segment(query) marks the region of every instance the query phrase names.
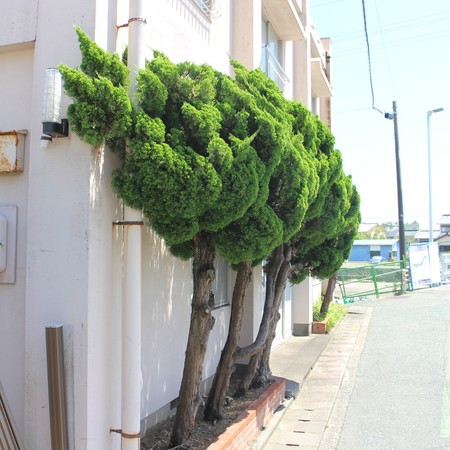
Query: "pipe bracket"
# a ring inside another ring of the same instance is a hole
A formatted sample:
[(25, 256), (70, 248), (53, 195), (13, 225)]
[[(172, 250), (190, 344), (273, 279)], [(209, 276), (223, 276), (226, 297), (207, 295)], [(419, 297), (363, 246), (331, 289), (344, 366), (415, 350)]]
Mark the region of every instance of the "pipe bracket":
[(140, 438), (140, 433), (132, 433), (134, 434), (123, 432), (122, 429), (112, 429), (111, 427), (110, 432), (111, 432), (119, 434), (123, 437), (127, 439), (133, 439)]

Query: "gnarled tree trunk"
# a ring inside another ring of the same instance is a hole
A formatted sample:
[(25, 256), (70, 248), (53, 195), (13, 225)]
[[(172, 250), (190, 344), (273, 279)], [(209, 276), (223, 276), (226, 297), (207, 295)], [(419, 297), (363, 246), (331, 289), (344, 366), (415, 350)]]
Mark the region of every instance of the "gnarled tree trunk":
[[(257, 338), (253, 344), (236, 352), (237, 357), (251, 355), (251, 357), (245, 374), (236, 393), (237, 397), (245, 394), (245, 393), (253, 383), (262, 382), (264, 377), (263, 372), (268, 370), (266, 380), (270, 374), (270, 370), (267, 357), (267, 364), (262, 358), (262, 353), (264, 349), (268, 347), (269, 354), (275, 333), (276, 324), (278, 321), (279, 315), (278, 311), (290, 269), (291, 251), (289, 244), (283, 244), (274, 251), (270, 269), (267, 274), (266, 285), (266, 294), (264, 311)], [(258, 342), (258, 346), (254, 344)]]
[(223, 409), (226, 393), (232, 373), (234, 361), (233, 356), (238, 344), (241, 328), (244, 309), (245, 292), (251, 280), (252, 272), (251, 260), (239, 263), (237, 274), (232, 296), (231, 313), (229, 328), (227, 340), (221, 354), (221, 356), (207, 400), (204, 416), (207, 421), (214, 423), (223, 417)]
[(321, 305), (320, 314), (326, 314), (333, 299), (333, 295), (335, 288), (337, 280), (337, 274), (333, 275), (328, 281), (328, 283), (326, 291)]
[(287, 247), (285, 253), (285, 258), (279, 270), (275, 285), (275, 294), (273, 308), (273, 314), (267, 339), (263, 349), (262, 349), (256, 371), (254, 374), (251, 384), (253, 386), (257, 386), (267, 382), (272, 374), (270, 367), (270, 355), (273, 341), (276, 335), (276, 330), (278, 322), (281, 317), (279, 310), (285, 289), (291, 266), (290, 264), (291, 254), (290, 247)]
[(183, 444), (192, 433), (198, 408), (202, 402), (200, 391), (200, 386), (202, 379), (202, 369), (209, 336), (214, 324), (214, 319), (212, 315), (212, 308), (214, 304), (214, 298), (212, 292), (212, 283), (215, 277), (214, 263), (215, 257), (215, 251), (212, 237), (206, 233), (201, 232), (194, 237), (193, 248), (193, 279), (194, 283), (190, 326), (183, 373), (174, 425), (171, 438), (171, 446), (178, 446)]

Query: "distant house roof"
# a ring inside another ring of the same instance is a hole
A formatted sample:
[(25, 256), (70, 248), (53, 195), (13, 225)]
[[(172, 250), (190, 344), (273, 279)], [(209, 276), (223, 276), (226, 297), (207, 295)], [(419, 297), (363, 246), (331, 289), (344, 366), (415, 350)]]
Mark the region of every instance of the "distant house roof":
[(376, 223), (360, 223), (358, 231), (360, 233), (365, 233), (370, 231), (378, 226), (378, 224)]
[[(391, 239), (395, 238), (399, 238), (399, 228), (395, 228), (388, 230), (386, 234), (386, 238)], [(415, 236), (418, 231), (419, 230), (413, 230), (405, 229), (404, 231), (405, 237), (412, 239), (414, 239)]]
[[(427, 230), (420, 230), (414, 235), (414, 239), (417, 241), (428, 241), (429, 239), (429, 231)], [(440, 234), (440, 230), (433, 230), (433, 239), (437, 239)]]
[(399, 228), (395, 228), (388, 230), (386, 234), (386, 238), (391, 239), (398, 238), (399, 232)]
[[(449, 232), (443, 232), (445, 233), (440, 233), (438, 237), (434, 239), (436, 240), (434, 241), (439, 241), (441, 240), (447, 242), (449, 240), (450, 234)], [(445, 238), (447, 239), (444, 239)]]
[(440, 225), (450, 225), (450, 214), (445, 214), (440, 217), (439, 222)]
[(361, 240), (354, 240), (353, 245), (354, 246), (360, 245), (361, 246), (375, 245), (382, 246), (394, 246), (398, 241), (398, 239), (363, 239)]

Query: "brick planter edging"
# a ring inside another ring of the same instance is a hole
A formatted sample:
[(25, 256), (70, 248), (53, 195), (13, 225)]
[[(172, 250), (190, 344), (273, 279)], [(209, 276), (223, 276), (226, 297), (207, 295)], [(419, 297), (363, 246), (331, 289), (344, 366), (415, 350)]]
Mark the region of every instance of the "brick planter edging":
[(327, 318), (322, 321), (314, 322), (312, 322), (312, 333), (315, 334), (323, 334), (327, 333), (326, 327), (327, 327), (328, 318)]
[(208, 447), (207, 450), (237, 450), (246, 448), (249, 443), (253, 441), (269, 422), (276, 410), (283, 401), (285, 396), (286, 382), (285, 378), (273, 377), (274, 382), (261, 394), (259, 398), (252, 402), (225, 431), (219, 436), (217, 440)]

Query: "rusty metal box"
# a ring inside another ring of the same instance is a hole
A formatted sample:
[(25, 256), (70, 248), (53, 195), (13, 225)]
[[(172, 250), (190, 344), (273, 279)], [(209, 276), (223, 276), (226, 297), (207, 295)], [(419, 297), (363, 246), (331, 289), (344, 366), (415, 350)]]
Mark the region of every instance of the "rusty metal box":
[(19, 130), (15, 131), (0, 131), (0, 174), (5, 173), (22, 173), (24, 168), (24, 155), (26, 130)]

